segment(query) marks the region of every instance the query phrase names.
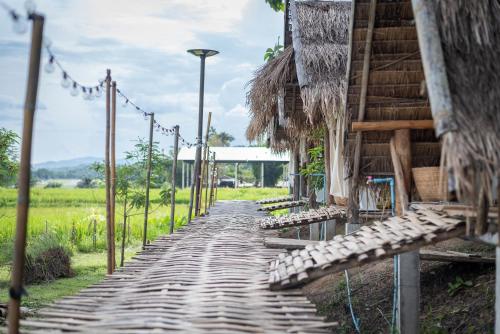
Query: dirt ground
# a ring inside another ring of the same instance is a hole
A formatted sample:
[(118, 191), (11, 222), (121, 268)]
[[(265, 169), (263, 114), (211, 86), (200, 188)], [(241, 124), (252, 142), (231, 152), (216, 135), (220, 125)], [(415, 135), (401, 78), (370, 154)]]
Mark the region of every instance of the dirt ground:
[[(494, 323), (495, 283), (495, 264), (474, 264), (421, 261), (421, 333), (439, 334), (444, 333), (493, 333)], [(391, 333), (393, 286), (393, 259), (375, 264), (369, 264), (349, 272), (350, 283), (354, 313), (359, 320), (361, 333)], [(332, 332), (337, 333), (356, 333), (349, 309), (344, 272), (322, 278), (307, 285), (303, 289), (308, 298), (316, 304), (320, 314), (326, 316), (328, 321), (337, 321), (340, 325)], [(457, 239), (453, 239), (427, 248), (437, 250), (450, 250), (494, 256), (494, 248), (489, 246)]]

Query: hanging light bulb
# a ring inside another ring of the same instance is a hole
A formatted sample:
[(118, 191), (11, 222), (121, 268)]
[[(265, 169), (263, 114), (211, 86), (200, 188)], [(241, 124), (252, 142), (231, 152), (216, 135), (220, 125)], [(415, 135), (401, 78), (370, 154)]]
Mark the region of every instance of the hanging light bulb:
[(126, 108), (128, 105), (128, 101), (129, 103), (128, 99), (124, 99), (122, 105), (123, 108)]
[(144, 118), (144, 120), (147, 120), (148, 119), (148, 115), (145, 111), (143, 114)]
[(100, 98), (102, 96), (102, 92), (100, 88), (98, 87), (100, 86), (96, 86), (95, 88), (95, 92), (94, 94), (96, 98)]
[(88, 100), (92, 100), (94, 99), (93, 88), (89, 88), (88, 91)]
[(81, 87), (82, 91), (82, 98), (85, 100), (89, 100), (88, 92), (86, 88), (86, 87), (81, 86), (83, 87)]
[(78, 85), (76, 82), (73, 82), (71, 92), (70, 94), (73, 96), (77, 96), (79, 92)]
[(63, 77), (61, 82), (61, 86), (64, 88), (69, 88), (71, 85), (71, 81), (68, 76), (66, 72), (63, 72)]
[(52, 40), (48, 37), (45, 35), (43, 37), (43, 46), (49, 50), (52, 45)]
[(49, 61), (45, 66), (44, 68), (47, 73), (53, 73), (55, 71), (54, 60), (54, 56), (50, 54)]
[(18, 15), (15, 11), (11, 11), (10, 14), (13, 20), (13, 29), (16, 33), (21, 34), (25, 33), (27, 31), (27, 27), (26, 20)]

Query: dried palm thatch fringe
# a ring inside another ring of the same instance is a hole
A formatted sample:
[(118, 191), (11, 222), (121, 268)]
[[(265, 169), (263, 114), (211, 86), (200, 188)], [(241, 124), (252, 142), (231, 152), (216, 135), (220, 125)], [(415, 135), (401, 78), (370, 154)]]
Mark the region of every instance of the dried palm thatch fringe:
[(326, 119), (328, 124), (335, 129), (335, 121), (343, 110), (339, 108), (343, 103), (343, 98), (346, 87), (345, 77), (347, 64), (347, 52), (349, 15), (351, 6), (348, 2), (332, 2), (328, 3), (307, 1), (296, 3), (297, 16), (295, 24), (299, 32), (301, 49), (297, 50), (300, 54), (307, 82), (300, 82), (302, 99), (304, 103), (304, 111), (307, 115), (310, 123), (314, 125), (321, 123)]
[(443, 140), (443, 162), (446, 167), (453, 170), (459, 196), (462, 200), (470, 202), (476, 198), (478, 189), (482, 186), (486, 187), (489, 199), (492, 200), (492, 179), (500, 168), (500, 113), (498, 104), (500, 100), (500, 32), (500, 1), (496, 0), (471, 1), (465, 0), (433, 0), (438, 21), (441, 22), (440, 31), (453, 104), (455, 121), (458, 126), (458, 131), (445, 134)]
[(279, 92), (284, 89), (292, 76), (293, 49), (290, 45), (279, 56), (260, 67), (254, 74), (254, 78), (247, 84), (250, 88), (247, 94), (247, 104), (249, 107), (251, 120), (246, 132), (247, 139), (251, 140), (255, 140), (264, 134), (267, 130), (269, 125), (278, 112), (277, 107)]

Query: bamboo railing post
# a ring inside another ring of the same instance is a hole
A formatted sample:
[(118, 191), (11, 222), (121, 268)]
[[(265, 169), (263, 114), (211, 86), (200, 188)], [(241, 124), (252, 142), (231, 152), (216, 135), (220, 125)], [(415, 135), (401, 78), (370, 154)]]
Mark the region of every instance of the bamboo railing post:
[[(215, 188), (215, 198), (214, 202), (216, 202), (218, 197), (218, 168), (216, 168), (216, 173)], [(500, 223), (499, 224), (500, 226)]]
[(210, 148), (207, 144), (207, 150), (206, 163), (205, 161), (206, 167), (206, 171), (205, 175), (206, 179), (205, 196), (204, 203), (205, 204), (204, 209), (204, 214), (206, 215), (208, 213), (207, 208), (208, 193), (209, 187), (209, 175), (210, 163), (209, 158), (210, 152)]
[(174, 142), (174, 152), (173, 156), (172, 175), (171, 198), (171, 202), (170, 225), (170, 234), (173, 234), (174, 230), (175, 220), (175, 200), (176, 180), (177, 160), (178, 154), (179, 132), (179, 127), (177, 124), (174, 128), (175, 133)]
[(124, 256), (125, 246), (125, 242), (127, 235), (126, 236), (127, 226), (127, 197), (125, 197), (124, 201), (123, 220), (122, 239), (121, 246), (121, 250), (120, 267), (123, 267), (124, 265)]
[(145, 205), (144, 221), (143, 240), (143, 249), (145, 248), (147, 241), (147, 228), (148, 222), (149, 200), (150, 183), (151, 177), (151, 160), (152, 156), (153, 136), (154, 117), (154, 113), (150, 113), (149, 143), (148, 149), (147, 166), (146, 182)]
[[(369, 78), (370, 70), (370, 62), (372, 47), (373, 34), (375, 21), (377, 0), (371, 0), (369, 10), (369, 14), (368, 27), (366, 35), (363, 64), (361, 88), (358, 115), (358, 121), (363, 121), (364, 119), (366, 106)], [(349, 205), (348, 203), (350, 213), (348, 216), (349, 223), (358, 224), (359, 218), (359, 176), (362, 140), (362, 132), (356, 132), (354, 157), (352, 183), (352, 186), (349, 192)]]
[(16, 231), (14, 247), (14, 255), (12, 268), (11, 285), (9, 292), (10, 296), (8, 314), (8, 334), (16, 334), (19, 332), (20, 305), (22, 296), (24, 293), (23, 283), (24, 277), (25, 253), (27, 230), (29, 203), (32, 140), (33, 130), (34, 116), (36, 108), (41, 52), (43, 35), (44, 17), (36, 14), (31, 14), (31, 18), (33, 22), (27, 89), (24, 109), (22, 142), (18, 186), (18, 196), (16, 220)]
[(106, 79), (106, 110), (105, 155), (105, 177), (106, 199), (106, 220), (107, 242), (107, 274), (109, 275), (113, 273), (114, 266), (113, 265), (113, 247), (111, 213), (111, 187), (110, 154), (110, 133), (111, 111), (111, 70), (108, 69)]
[(202, 198), (203, 186), (205, 172), (207, 157), (208, 159), (208, 140), (209, 132), (211, 121), (211, 117), (212, 113), (210, 112), (209, 111), (208, 116), (206, 131), (205, 136), (204, 151), (201, 160), (200, 184), (200, 189), (198, 194), (199, 198), (197, 199), (197, 203), (199, 203), (196, 208), (196, 216), (199, 216), (200, 214), (202, 202)]
[(216, 168), (216, 164), (215, 161), (216, 157), (216, 153), (214, 151), (213, 154), (213, 163), (212, 170), (211, 174), (212, 174), (210, 187), (209, 206), (210, 207), (212, 207), (214, 203), (213, 201), (214, 199), (214, 184)]
[(116, 138), (116, 96), (117, 90), (116, 81), (112, 81), (112, 88), (111, 113), (110, 148), (111, 152), (110, 161), (110, 187), (111, 195), (110, 193), (111, 224), (111, 239), (112, 265), (113, 269), (116, 268), (116, 261), (115, 246), (116, 241), (115, 235), (116, 229), (115, 225), (116, 211), (116, 144), (115, 146)]
[(192, 222), (191, 221), (194, 203), (194, 199), (196, 184), (196, 180), (195, 182), (196, 176), (196, 168), (192, 168), (191, 179), (190, 198), (188, 213), (188, 223)]

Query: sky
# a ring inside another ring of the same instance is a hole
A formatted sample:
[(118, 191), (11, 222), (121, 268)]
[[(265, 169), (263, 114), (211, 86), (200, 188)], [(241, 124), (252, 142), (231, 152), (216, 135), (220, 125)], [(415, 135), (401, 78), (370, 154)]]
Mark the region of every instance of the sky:
[[(69, 74), (84, 85), (94, 86), (105, 77), (106, 69), (110, 69), (119, 89), (146, 111), (155, 113), (155, 118), (167, 129), (178, 123), (182, 137), (193, 143), (197, 130), (199, 75), (199, 59), (187, 53), (188, 48), (206, 48), (218, 50), (221, 54), (207, 59), (205, 89), (205, 123), (208, 112), (212, 112), (212, 125), (219, 131), (228, 132), (236, 138), (232, 145), (246, 145), (245, 130), (249, 120), (245, 103), (246, 85), (255, 70), (262, 64), (265, 50), (274, 45), (283, 32), (283, 13), (276, 13), (262, 0), (119, 0), (37, 0), (36, 9), (45, 15), (45, 38), (50, 44), (53, 52)], [(43, 69), (49, 58), (43, 53), (38, 96), (38, 108), (36, 112), (32, 162), (36, 163), (90, 156), (104, 157), (105, 121), (105, 97), (90, 101), (84, 100), (81, 95), (74, 97), (62, 87), (60, 72), (48, 73)], [(27, 76), (30, 33), (15, 34), (8, 14), (0, 8), (0, 126), (20, 133)], [(119, 100), (117, 111), (117, 154), (119, 158), (132, 147), (137, 137), (147, 137), (149, 123), (131, 107), (123, 108)], [(173, 138), (155, 132), (155, 138), (167, 152), (173, 144)], [(24, 0), (1, 0), (21, 12), (24, 7)]]

